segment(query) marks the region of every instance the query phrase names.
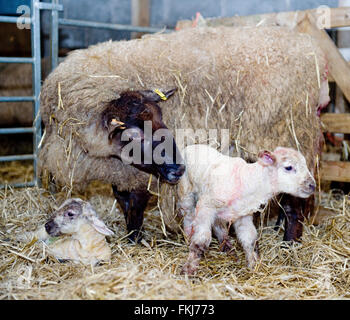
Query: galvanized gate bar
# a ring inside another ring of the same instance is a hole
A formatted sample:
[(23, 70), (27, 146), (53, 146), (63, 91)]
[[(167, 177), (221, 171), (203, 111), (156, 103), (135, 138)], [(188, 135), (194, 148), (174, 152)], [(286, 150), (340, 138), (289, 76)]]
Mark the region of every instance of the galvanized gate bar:
[(32, 133), (34, 132), (34, 128), (32, 127), (24, 127), (22, 128), (0, 128), (0, 134), (10, 134), (27, 133)]
[[(23, 183), (15, 183), (7, 185), (7, 187), (16, 188), (21, 188), (34, 187), (35, 185), (35, 184), (32, 180), (31, 182)], [(0, 188), (6, 188), (6, 186), (1, 186)]]
[(37, 168), (37, 161), (38, 147), (41, 137), (41, 119), (39, 113), (40, 102), (41, 76), (41, 54), (40, 31), (40, 9), (39, 4), (40, 0), (31, 0), (32, 8), (32, 16), (31, 35), (31, 44), (32, 54), (34, 61), (34, 65), (32, 75), (32, 82), (34, 99), (34, 121), (33, 128), (34, 126), (33, 137), (33, 151), (34, 157), (33, 161), (34, 173), (34, 181), (35, 185), (38, 185)]
[(58, 46), (59, 48), (58, 39), (59, 35), (58, 16), (58, 11), (56, 10), (52, 10), (51, 18), (51, 32), (50, 37), (51, 47), (51, 51), (50, 55), (51, 59), (51, 70), (55, 69), (57, 67), (58, 63), (59, 56), (59, 52)]
[(63, 5), (52, 3), (47, 3), (38, 1), (36, 5), (38, 9), (46, 10), (59, 11), (63, 11)]
[(31, 96), (1, 96), (0, 98), (0, 102), (15, 102), (30, 101), (34, 101), (35, 99), (35, 97)]
[(172, 32), (172, 30), (165, 28), (146, 27), (136, 26), (117, 24), (105, 23), (89, 21), (82, 20), (78, 20), (64, 19), (60, 18), (58, 21), (61, 26), (67, 26), (84, 27), (97, 28), (115, 30), (123, 31), (144, 32), (150, 33), (163, 32)]
[(0, 57), (0, 63), (33, 63), (35, 59), (31, 58), (13, 57), (12, 57)]
[(27, 155), (22, 155), (6, 156), (0, 156), (0, 160), (1, 162), (10, 161), (27, 160), (32, 160), (36, 157), (32, 154), (25, 154)]
[[(0, 16), (0, 22), (13, 23), (17, 23), (18, 21), (18, 17), (6, 16)], [(27, 17), (25, 17), (25, 22), (27, 23), (31, 23), (31, 18)]]

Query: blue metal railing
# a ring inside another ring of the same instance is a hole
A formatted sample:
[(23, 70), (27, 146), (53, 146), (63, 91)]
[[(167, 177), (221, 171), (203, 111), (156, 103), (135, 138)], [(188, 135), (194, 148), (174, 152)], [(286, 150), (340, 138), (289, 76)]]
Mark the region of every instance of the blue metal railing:
[[(8, 134), (33, 133), (33, 154), (1, 156), (0, 159), (1, 162), (8, 161), (29, 160), (33, 160), (34, 173), (34, 177), (33, 181), (13, 184), (12, 187), (25, 187), (38, 185), (37, 168), (37, 161), (38, 147), (41, 137), (41, 120), (39, 114), (39, 109), (40, 103), (39, 99), (41, 84), (41, 54), (40, 31), (40, 9), (59, 10), (63, 10), (62, 6), (55, 4), (45, 3), (41, 3), (40, 0), (31, 0), (31, 13), (30, 18), (26, 18), (26, 23), (30, 23), (31, 31), (31, 45), (32, 57), (27, 58), (17, 57), (0, 57), (0, 63), (30, 63), (33, 65), (32, 70), (32, 84), (33, 96), (23, 97), (16, 96), (6, 97), (0, 97), (0, 102), (16, 102), (29, 101), (33, 102), (34, 110), (34, 120), (33, 127), (25, 128), (0, 128), (0, 134)], [(4, 16), (0, 16), (0, 22), (14, 23), (18, 23), (18, 17)], [(6, 186), (4, 185), (0, 185), (0, 189)]]

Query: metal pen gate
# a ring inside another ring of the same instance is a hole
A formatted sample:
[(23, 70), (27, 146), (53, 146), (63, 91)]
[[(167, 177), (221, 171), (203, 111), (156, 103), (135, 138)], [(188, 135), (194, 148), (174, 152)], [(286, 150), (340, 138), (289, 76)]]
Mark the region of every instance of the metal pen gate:
[[(40, 102), (41, 76), (41, 48), (40, 25), (40, 10), (52, 10), (51, 21), (50, 41), (51, 43), (51, 69), (54, 69), (58, 64), (59, 30), (60, 26), (65, 27), (81, 27), (105, 29), (120, 31), (129, 31), (149, 33), (161, 32), (170, 32), (170, 30), (165, 28), (162, 29), (158, 28), (95, 22), (91, 21), (75, 20), (59, 18), (58, 11), (63, 11), (63, 6), (59, 4), (57, 0), (53, 0), (49, 3), (38, 0), (31, 0), (31, 12), (30, 17), (26, 18), (26, 23), (30, 23), (31, 29), (31, 43), (32, 57), (24, 58), (20, 58), (0, 57), (0, 63), (32, 63), (32, 80), (33, 96), (22, 96), (0, 97), (0, 102), (10, 102), (29, 101), (33, 102), (34, 108), (34, 121), (32, 127), (18, 128), (0, 128), (0, 135), (7, 134), (33, 133), (33, 154), (18, 155), (0, 156), (0, 162), (22, 160), (33, 160), (34, 170), (34, 181), (8, 184), (13, 187), (25, 187), (38, 186), (40, 182), (37, 173), (37, 157), (39, 144), (42, 136), (41, 127), (41, 120), (39, 112)], [(0, 16), (0, 22), (17, 23), (19, 18), (10, 16)], [(6, 185), (0, 185), (0, 189), (6, 187)]]

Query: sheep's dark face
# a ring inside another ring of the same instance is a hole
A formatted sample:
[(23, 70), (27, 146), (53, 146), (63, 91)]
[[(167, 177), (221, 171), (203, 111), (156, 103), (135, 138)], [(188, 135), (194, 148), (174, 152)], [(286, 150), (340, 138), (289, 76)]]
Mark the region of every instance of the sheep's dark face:
[(150, 90), (142, 91), (129, 91), (122, 93), (119, 99), (111, 101), (109, 105), (104, 111), (102, 115), (102, 126), (108, 133), (109, 142), (113, 144), (114, 156), (122, 160), (124, 163), (129, 164), (143, 171), (159, 176), (165, 181), (169, 183), (177, 183), (185, 170), (182, 158), (179, 152), (172, 134), (165, 125), (162, 120), (162, 111), (157, 102), (165, 100), (173, 95), (176, 90), (175, 89), (159, 94)]

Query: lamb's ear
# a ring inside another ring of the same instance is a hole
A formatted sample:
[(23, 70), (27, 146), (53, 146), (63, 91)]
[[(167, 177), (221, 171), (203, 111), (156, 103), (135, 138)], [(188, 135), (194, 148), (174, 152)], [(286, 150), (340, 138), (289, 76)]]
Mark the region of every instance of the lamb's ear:
[(114, 232), (107, 228), (107, 227), (104, 222), (97, 217), (97, 213), (96, 212), (90, 203), (85, 203), (84, 208), (84, 216), (92, 225), (95, 229), (95, 230), (104, 235), (112, 235), (115, 233)]
[(169, 98), (176, 92), (177, 88), (175, 88), (165, 91), (163, 91), (159, 89), (151, 90), (147, 90), (139, 91), (146, 99), (155, 102), (165, 101)]
[(92, 221), (92, 225), (95, 229), (97, 231), (102, 234), (107, 236), (114, 235), (114, 232), (112, 231), (108, 228), (107, 227), (104, 222), (97, 217), (92, 217), (89, 219), (91, 223)]
[(260, 151), (258, 155), (258, 159), (259, 163), (265, 166), (267, 166), (274, 165), (276, 162), (276, 157), (270, 152), (266, 150), (262, 151)]

